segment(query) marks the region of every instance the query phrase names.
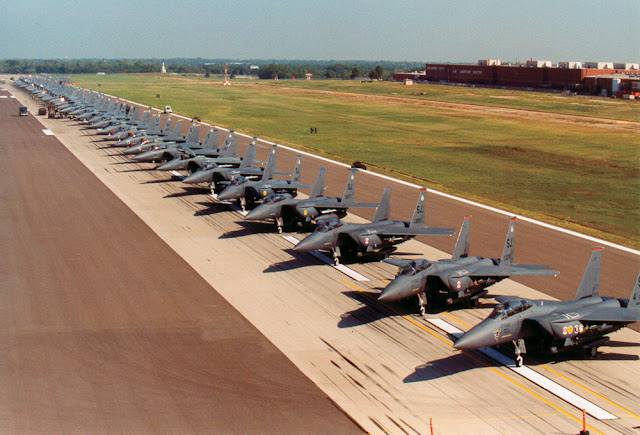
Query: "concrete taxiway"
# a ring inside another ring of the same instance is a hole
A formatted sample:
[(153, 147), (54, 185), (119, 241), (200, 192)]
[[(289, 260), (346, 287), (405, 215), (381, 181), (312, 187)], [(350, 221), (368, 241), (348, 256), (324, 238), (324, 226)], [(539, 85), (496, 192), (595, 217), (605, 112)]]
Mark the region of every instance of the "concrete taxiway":
[[(292, 253), (290, 241), (271, 231), (272, 225), (243, 223), (240, 216), (201, 191), (170, 180), (167, 174), (147, 170), (154, 166), (134, 164), (88, 132), (82, 132), (74, 122), (65, 120), (42, 121), (91, 171), (239, 311), (316, 384), (368, 432), (429, 432), (429, 418), (433, 418), (437, 433), (459, 433), (468, 429), (478, 433), (576, 433), (580, 427), (580, 409), (478, 352), (460, 353), (451, 349), (451, 335), (432, 321), (437, 319), (465, 330), (488, 314), (490, 300), (479, 310), (463, 310), (429, 315), (426, 320), (415, 315), (415, 303), (384, 305), (374, 302), (380, 288), (395, 275), (394, 267), (378, 263), (349, 266), (370, 281), (357, 281), (307, 255)], [(617, 417), (601, 421), (589, 416), (592, 433), (631, 432), (640, 424), (638, 333), (627, 330), (612, 335), (615, 343), (601, 349), (603, 353), (597, 360), (565, 358), (549, 363), (527, 360), (530, 368)], [(475, 212), (471, 233), (492, 241), (486, 247), (481, 240), (472, 239), (472, 254), (499, 256), (508, 222)], [(559, 266), (540, 254), (541, 261), (528, 254), (529, 248), (542, 243), (527, 226), (518, 224), (516, 260), (520, 262), (544, 262), (564, 272), (566, 258)], [(432, 211), (428, 224), (457, 226), (464, 213), (433, 198), (428, 204)], [(400, 217), (407, 218), (415, 201), (414, 193), (398, 194), (402, 187), (393, 185), (393, 202)], [(505, 281), (492, 288), (493, 293), (544, 297), (535, 291), (513, 281)], [(376, 201), (380, 191), (366, 173), (358, 173), (359, 200)], [(346, 180), (346, 169), (329, 167), (329, 194), (340, 194)], [(402, 251), (423, 253), (432, 259), (447, 254), (414, 241), (402, 247)], [(279, 153), (279, 171), (293, 166), (294, 154)], [(315, 178), (317, 161), (303, 160), (305, 178)], [(430, 238), (431, 244), (453, 246), (453, 238), (440, 241)], [(619, 291), (627, 298), (634, 277)], [(578, 277), (587, 262), (577, 261)], [(495, 231), (487, 235), (482, 230), (495, 225)], [(176, 297), (189, 290), (173, 288)], [(364, 194), (363, 185), (371, 186), (372, 193)], [(558, 284), (557, 277), (541, 287)], [(128, 296), (122, 293), (121, 303), (128, 304)], [(455, 219), (446, 219), (447, 213), (456, 213)], [(169, 276), (165, 285), (176, 286)], [(408, 206), (399, 208), (405, 197)], [(602, 293), (612, 288), (606, 283)], [(153, 410), (149, 409), (149, 420), (153, 419)], [(212, 311), (209, 321), (217, 319)], [(208, 406), (205, 399), (198, 406)]]

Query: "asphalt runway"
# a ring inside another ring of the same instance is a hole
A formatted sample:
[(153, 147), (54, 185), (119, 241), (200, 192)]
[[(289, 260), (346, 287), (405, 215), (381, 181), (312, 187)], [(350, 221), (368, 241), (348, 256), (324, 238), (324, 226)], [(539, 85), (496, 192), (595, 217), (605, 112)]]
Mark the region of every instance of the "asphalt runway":
[(342, 412), (270, 342), (207, 283), (58, 141), (57, 137), (44, 135), (42, 125), (32, 116), (18, 117), (18, 101), (9, 98), (0, 100), (0, 129), (3, 133), (0, 145), (4, 157), (0, 161), (0, 218), (2, 311), (0, 317), (0, 433), (363, 433), (359, 428)]
[[(239, 215), (196, 188), (187, 187), (168, 174), (150, 170), (154, 165), (133, 164), (116, 149), (70, 120), (41, 120), (112, 191), (227, 300), (245, 316), (298, 367), (369, 433), (429, 433), (429, 418), (433, 416), (436, 433), (457, 433), (472, 430), (476, 433), (577, 433), (581, 425), (581, 410), (478, 353), (460, 353), (451, 349), (452, 337), (429, 321), (443, 320), (465, 330), (487, 315), (493, 304), (484, 300), (481, 309), (431, 313), (425, 320), (416, 315), (416, 303), (383, 305), (374, 301), (380, 289), (395, 273), (394, 267), (379, 263), (351, 265), (352, 269), (369, 278), (366, 282), (355, 281), (308, 255), (291, 252), (289, 242), (273, 232), (269, 224), (246, 224)], [(614, 414), (615, 419), (598, 421), (589, 416), (591, 433), (632, 432), (640, 423), (640, 378), (638, 333), (626, 329), (611, 336), (615, 343), (601, 348), (602, 356), (592, 361), (569, 355), (549, 362), (524, 359), (533, 370)], [(509, 218), (488, 216), (486, 220), (498, 220), (496, 233), (477, 235), (492, 240), (493, 245), (485, 246), (472, 238), (471, 254), (500, 255)], [(438, 204), (440, 198), (430, 195), (433, 213), (427, 224), (458, 227), (464, 213), (452, 221), (441, 221), (455, 204)], [(508, 279), (492, 288), (494, 294), (517, 294), (527, 297), (540, 297), (544, 295)], [(402, 186), (393, 184), (392, 204), (407, 203), (408, 207), (398, 211), (398, 217), (409, 218), (418, 192), (410, 190), (399, 196)], [(347, 169), (329, 166), (328, 193), (341, 195), (347, 176)], [(357, 199), (376, 202), (383, 188), (368, 197), (362, 188), (380, 180), (359, 171)], [(516, 261), (527, 262), (526, 239), (527, 225), (517, 224)], [(435, 257), (447, 254), (419, 243), (410, 241), (400, 250)], [(305, 181), (313, 180), (319, 166), (327, 164), (305, 156), (302, 161)], [(291, 170), (295, 154), (283, 151), (278, 154), (278, 170)], [(449, 252), (455, 242), (454, 237), (439, 241), (433, 236), (428, 244), (444, 244)], [(474, 214), (472, 232), (489, 224)], [(587, 248), (583, 265), (579, 265), (578, 281), (591, 250)], [(261, 146), (258, 158), (265, 158), (269, 147)], [(631, 290), (631, 282), (621, 293), (627, 298)], [(557, 278), (550, 278), (549, 283), (557, 284)]]

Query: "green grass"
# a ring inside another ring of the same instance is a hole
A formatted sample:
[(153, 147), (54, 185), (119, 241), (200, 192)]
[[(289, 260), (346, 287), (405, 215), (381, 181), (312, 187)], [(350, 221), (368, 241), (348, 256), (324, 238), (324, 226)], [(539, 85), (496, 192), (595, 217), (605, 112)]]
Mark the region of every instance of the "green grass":
[[(423, 85), (411, 87), (382, 83), (367, 84), (341, 81), (269, 81), (224, 87), (218, 82), (198, 78), (134, 75), (74, 76), (76, 84), (158, 107), (169, 103), (175, 112), (280, 143), (308, 150), (348, 163), (358, 160), (366, 162), (370, 169), (479, 201), (636, 248), (640, 247), (640, 139), (637, 126), (623, 121), (638, 119), (640, 103), (604, 100), (590, 104), (589, 116), (622, 120), (620, 127), (608, 126), (595, 122), (556, 122), (552, 117), (542, 120), (528, 117), (502, 116), (489, 109), (499, 107), (539, 110), (574, 115), (573, 98), (557, 99), (547, 94)], [(489, 106), (486, 110), (458, 110), (426, 104), (421, 100), (452, 101)], [(400, 92), (426, 92), (415, 99), (397, 100), (396, 89)], [(309, 134), (309, 126), (317, 127), (319, 134)], [(493, 94), (513, 98), (492, 98)]]

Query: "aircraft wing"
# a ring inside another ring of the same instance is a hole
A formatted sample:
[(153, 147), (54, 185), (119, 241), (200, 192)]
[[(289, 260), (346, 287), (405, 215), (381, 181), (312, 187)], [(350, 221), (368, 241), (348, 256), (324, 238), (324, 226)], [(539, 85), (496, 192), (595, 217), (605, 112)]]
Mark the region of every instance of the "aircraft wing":
[(401, 268), (412, 262), (413, 260), (408, 259), (392, 258), (386, 258), (381, 261)]
[[(338, 204), (337, 208), (341, 208), (347, 207), (354, 208), (376, 208), (378, 205), (378, 203), (365, 203), (353, 202), (355, 203), (339, 204)], [(330, 207), (332, 208), (336, 208), (337, 207)]]
[(640, 310), (634, 309), (610, 307), (604, 308), (598, 308), (596, 305), (591, 311), (579, 317), (579, 320), (585, 322), (610, 322), (627, 323), (640, 321)]
[(477, 276), (481, 277), (488, 276), (502, 276), (506, 277), (513, 276), (555, 276), (559, 274), (559, 271), (548, 269), (548, 266), (544, 266), (530, 265), (536, 267), (527, 267), (528, 265), (513, 265), (511, 266), (486, 266), (472, 267), (466, 270), (464, 276)]
[(406, 236), (429, 235), (447, 235), (452, 236), (456, 231), (451, 228), (425, 227), (419, 228), (390, 228), (387, 230), (383, 230), (377, 233), (380, 236), (388, 237), (397, 236)]

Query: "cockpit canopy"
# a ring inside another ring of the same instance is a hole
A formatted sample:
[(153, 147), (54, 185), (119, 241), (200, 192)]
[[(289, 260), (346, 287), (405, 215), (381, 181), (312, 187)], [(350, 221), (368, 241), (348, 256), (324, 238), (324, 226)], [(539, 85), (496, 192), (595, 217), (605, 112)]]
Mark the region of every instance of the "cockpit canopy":
[(400, 273), (402, 275), (414, 275), (428, 268), (431, 264), (427, 260), (423, 259), (417, 259), (412, 261), (403, 267)]
[(320, 221), (320, 222), (316, 230), (318, 232), (327, 232), (340, 227), (344, 225), (344, 222), (339, 219), (325, 219), (327, 220)]
[(492, 319), (501, 320), (507, 318), (524, 311), (532, 307), (533, 305), (530, 301), (522, 299), (511, 299), (497, 306), (488, 317)]
[(248, 179), (240, 175), (234, 175), (231, 180), (230, 185), (234, 185), (234, 186), (243, 184), (247, 182), (249, 180)]
[(271, 195), (264, 200), (262, 204), (271, 204), (279, 202), (285, 200), (288, 196), (284, 194), (278, 193)]

